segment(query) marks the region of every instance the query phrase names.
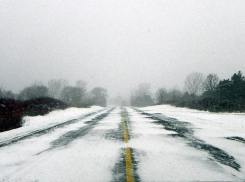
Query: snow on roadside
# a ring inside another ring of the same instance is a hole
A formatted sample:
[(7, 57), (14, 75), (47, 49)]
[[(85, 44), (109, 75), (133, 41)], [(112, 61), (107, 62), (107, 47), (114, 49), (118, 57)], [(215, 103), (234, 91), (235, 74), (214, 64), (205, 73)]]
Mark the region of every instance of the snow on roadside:
[(157, 106), (153, 106), (149, 107), (141, 108), (140, 109), (150, 113), (160, 113), (167, 117), (172, 117), (178, 119), (179, 121), (183, 121), (192, 123), (196, 128), (200, 128), (203, 130), (197, 131), (196, 129), (196, 134), (200, 135), (216, 137), (221, 137), (238, 136), (244, 138), (245, 138), (245, 113), (213, 113), (205, 111), (200, 111), (192, 109), (182, 108), (172, 106), (168, 105), (159, 105)]
[(29, 116), (25, 116), (23, 119), (24, 127), (28, 126), (36, 126), (41, 127), (45, 125), (46, 126), (50, 124), (58, 123), (61, 121), (74, 119), (79, 117), (92, 111), (98, 110), (102, 108), (103, 107), (96, 106), (94, 106), (90, 108), (69, 108), (65, 110), (58, 110), (51, 112), (48, 114), (44, 116), (35, 116), (33, 117)]
[(169, 137), (169, 134), (173, 134), (176, 132), (172, 131), (165, 130), (163, 126), (152, 122), (155, 121), (142, 115), (131, 109), (127, 109), (130, 114), (131, 127), (132, 131), (131, 134), (136, 137), (132, 137), (129, 142), (129, 146), (137, 151), (137, 155), (133, 157), (135, 157), (137, 162), (138, 160), (137, 170), (142, 182), (143, 181), (212, 181), (239, 181), (239, 178), (235, 177), (220, 166), (215, 163), (210, 162), (208, 158), (208, 154), (202, 151), (199, 151), (187, 145), (187, 142), (184, 140), (179, 138)]
[[(90, 182), (91, 181), (113, 181), (113, 175), (112, 171), (116, 162), (120, 156), (121, 142), (116, 140), (106, 139), (105, 136), (110, 130), (117, 129), (119, 124), (121, 123), (120, 109), (115, 109), (106, 119), (102, 119), (91, 129), (90, 134), (80, 137), (75, 140), (67, 147), (62, 147), (57, 149), (47, 150), (50, 146), (50, 142), (54, 140), (63, 134), (79, 128), (84, 125), (84, 121), (89, 120), (95, 116), (93, 115), (77, 123), (58, 129), (54, 132), (43, 135), (40, 137), (34, 137), (17, 144), (8, 146), (4, 148), (0, 148), (0, 154), (4, 160), (0, 160), (0, 181), (10, 182), (14, 181), (23, 182), (46, 181), (47, 182), (65, 182), (70, 181), (75, 182), (86, 181)], [(40, 150), (43, 152), (39, 154)]]
[(43, 116), (35, 116), (33, 117), (27, 116), (23, 118), (24, 125), (23, 127), (4, 132), (0, 133), (0, 143), (14, 137), (20, 136), (39, 129), (45, 128), (61, 123), (74, 119), (78, 118), (86, 114), (97, 111), (101, 110), (103, 107), (97, 106), (93, 106), (89, 108), (69, 108), (65, 110), (59, 110), (53, 111)]
[(227, 152), (234, 157), (237, 162), (241, 165), (241, 171), (245, 179), (245, 153), (244, 155), (245, 148), (245, 144), (237, 141), (231, 140), (226, 139), (226, 137), (238, 137), (245, 138), (245, 113), (214, 113), (185, 108), (181, 108), (168, 105), (156, 105), (158, 106), (153, 106), (141, 108), (140, 109), (148, 113), (157, 114), (161, 114), (167, 117), (174, 118), (180, 121), (188, 122), (192, 124), (195, 136), (203, 140), (207, 143), (217, 147)]

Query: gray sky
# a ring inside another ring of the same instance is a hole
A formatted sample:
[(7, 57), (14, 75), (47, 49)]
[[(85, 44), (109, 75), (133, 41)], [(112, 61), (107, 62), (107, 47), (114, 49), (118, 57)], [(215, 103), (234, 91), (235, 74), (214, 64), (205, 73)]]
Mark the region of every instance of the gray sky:
[(140, 83), (145, 82), (151, 83), (152, 91), (160, 87), (170, 88), (176, 85), (182, 90), (186, 75), (194, 71), (201, 72), (205, 74), (216, 73), (222, 79), (230, 78), (232, 74), (241, 70), (245, 75), (245, 0), (239, 0), (115, 0), (20, 0), (0, 0), (0, 85), (4, 85), (5, 89), (17, 92), (38, 79), (47, 84), (48, 80), (56, 78), (65, 78), (73, 85), (77, 79), (85, 80), (90, 88), (97, 86), (102, 86), (108, 89), (110, 95), (114, 95), (118, 93), (122, 95), (126, 94)]

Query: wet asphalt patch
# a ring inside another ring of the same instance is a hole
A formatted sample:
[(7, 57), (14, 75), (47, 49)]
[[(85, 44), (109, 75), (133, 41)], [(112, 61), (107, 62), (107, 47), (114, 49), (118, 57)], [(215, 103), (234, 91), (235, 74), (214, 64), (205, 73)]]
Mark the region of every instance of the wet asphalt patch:
[(194, 136), (194, 131), (191, 124), (186, 122), (181, 122), (174, 118), (169, 118), (162, 115), (156, 114), (158, 115), (147, 113), (138, 109), (134, 108), (134, 110), (141, 114), (146, 116), (148, 118), (155, 120), (154, 123), (160, 124), (164, 126), (164, 129), (176, 132), (176, 134), (172, 134), (168, 136), (179, 137), (186, 140), (187, 141), (189, 146), (193, 147), (199, 150), (207, 152), (212, 158), (210, 158), (222, 164), (230, 167), (238, 171), (241, 167), (235, 160), (233, 156), (230, 155), (226, 152), (216, 147), (206, 143), (202, 140), (199, 139)]
[[(108, 131), (106, 134), (105, 138), (109, 140), (114, 140), (114, 141), (116, 140), (122, 142), (124, 142), (123, 126), (122, 122), (121, 121), (118, 125), (118, 128), (117, 129), (113, 129), (109, 130)], [(121, 108), (120, 108), (124, 113), (124, 119), (125, 117), (125, 109)]]
[(121, 123), (120, 123), (118, 127), (118, 129), (116, 129), (108, 130), (108, 131), (105, 136), (106, 139), (111, 140), (117, 140), (123, 142), (124, 142), (124, 138), (123, 134), (122, 130), (123, 132), (123, 127)]
[(70, 131), (64, 134), (57, 139), (52, 142), (51, 143), (51, 147), (47, 150), (51, 150), (57, 148), (66, 146), (78, 138), (82, 137), (89, 133), (98, 123), (101, 120), (108, 116), (114, 109), (113, 107), (112, 109), (108, 110), (108, 111), (97, 116), (91, 120), (87, 122), (85, 122), (87, 125), (80, 128), (79, 129)]
[(132, 133), (131, 124), (131, 120), (130, 120), (128, 111), (124, 108), (123, 109), (124, 115), (124, 119), (126, 123), (126, 128), (128, 135), (128, 140), (129, 140), (133, 137)]
[(120, 155), (118, 161), (114, 166), (113, 171), (112, 169), (113, 179), (111, 182), (126, 182), (126, 172), (125, 168), (126, 170), (125, 159), (125, 149), (121, 149), (120, 151)]
[(245, 144), (245, 139), (241, 137), (226, 137), (226, 139), (232, 140), (243, 143)]
[(36, 137), (47, 134), (52, 132), (56, 129), (59, 128), (63, 128), (63, 127), (77, 122), (88, 117), (96, 114), (105, 110), (107, 109), (103, 109), (98, 111), (97, 111), (87, 114), (84, 115), (76, 119), (69, 120), (65, 122), (51, 126), (46, 128), (33, 131), (29, 133), (25, 134), (21, 136), (18, 136), (9, 140), (5, 141), (0, 143), (0, 147), (2, 147), (16, 143), (23, 140), (33, 138), (31, 137)]
[(133, 166), (134, 176), (134, 182), (140, 182), (141, 181), (139, 175), (138, 176), (137, 169), (139, 168), (137, 168), (139, 161), (136, 160), (136, 156), (138, 156), (138, 153), (136, 149), (130, 148), (131, 153), (131, 157)]
[[(125, 182), (127, 181), (126, 176), (126, 167), (125, 162), (126, 164), (125, 157), (125, 150), (123, 147), (120, 151), (120, 154), (118, 162), (115, 165), (112, 171), (113, 175), (113, 180), (110, 182)], [(133, 177), (134, 182), (139, 182), (141, 181), (140, 178), (137, 173), (137, 167), (138, 161), (136, 161), (134, 156), (137, 155), (137, 151), (134, 149), (130, 148), (132, 161), (133, 166), (133, 170), (134, 178)]]

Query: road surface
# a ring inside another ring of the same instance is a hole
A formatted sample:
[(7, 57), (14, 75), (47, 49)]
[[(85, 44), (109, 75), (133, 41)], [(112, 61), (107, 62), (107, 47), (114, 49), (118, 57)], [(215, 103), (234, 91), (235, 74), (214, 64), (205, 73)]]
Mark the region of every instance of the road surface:
[[(245, 154), (239, 153), (239, 161), (233, 153), (213, 144), (195, 134), (199, 128), (187, 121), (181, 121), (172, 117), (166, 117), (163, 113), (151, 112), (137, 108), (119, 108), (108, 108), (103, 109), (65, 123), (42, 129), (0, 142), (0, 181), (37, 182), (67, 182), (116, 181), (120, 182), (155, 181), (245, 181), (244, 164)], [(245, 143), (241, 137), (227, 137), (224, 141), (237, 143), (242, 147), (238, 150), (244, 150)], [(201, 123), (204, 129), (205, 123)]]

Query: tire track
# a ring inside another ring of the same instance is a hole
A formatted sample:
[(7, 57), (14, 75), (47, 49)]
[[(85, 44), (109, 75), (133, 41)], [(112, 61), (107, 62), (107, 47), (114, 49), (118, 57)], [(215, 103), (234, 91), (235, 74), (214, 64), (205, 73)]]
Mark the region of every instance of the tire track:
[(193, 126), (189, 123), (185, 122), (181, 122), (174, 118), (170, 118), (162, 116), (158, 114), (150, 114), (135, 108), (132, 108), (136, 111), (141, 114), (146, 116), (148, 118), (155, 120), (154, 123), (160, 124), (164, 126), (164, 129), (178, 133), (176, 134), (172, 134), (169, 136), (175, 137), (179, 137), (184, 139), (188, 141), (188, 145), (197, 149), (200, 150), (207, 152), (212, 158), (210, 158), (222, 164), (230, 167), (236, 170), (236, 171), (240, 171), (241, 167), (239, 163), (237, 163), (234, 157), (230, 155), (226, 152), (216, 147), (206, 143), (202, 140), (195, 137), (194, 134), (194, 130), (190, 127)]
[(61, 147), (68, 145), (75, 140), (80, 137), (82, 137), (89, 133), (98, 123), (101, 120), (108, 116), (115, 108), (112, 108), (106, 112), (99, 115), (91, 120), (84, 123), (88, 125), (82, 127), (77, 130), (70, 131), (64, 134), (57, 139), (52, 142), (51, 143), (51, 147), (48, 149), (44, 151), (47, 151), (52, 150), (56, 148)]
[(245, 144), (245, 139), (241, 137), (226, 137), (226, 139), (227, 139), (235, 141), (240, 142)]
[(28, 133), (18, 136), (11, 138), (5, 141), (0, 142), (0, 148), (5, 146), (13, 144), (26, 139), (43, 135), (51, 132), (58, 128), (62, 128), (63, 127), (77, 122), (88, 117), (104, 111), (108, 108), (106, 108), (104, 109), (90, 113), (84, 115), (76, 119), (69, 120), (62, 123), (57, 124), (40, 129), (32, 131)]

